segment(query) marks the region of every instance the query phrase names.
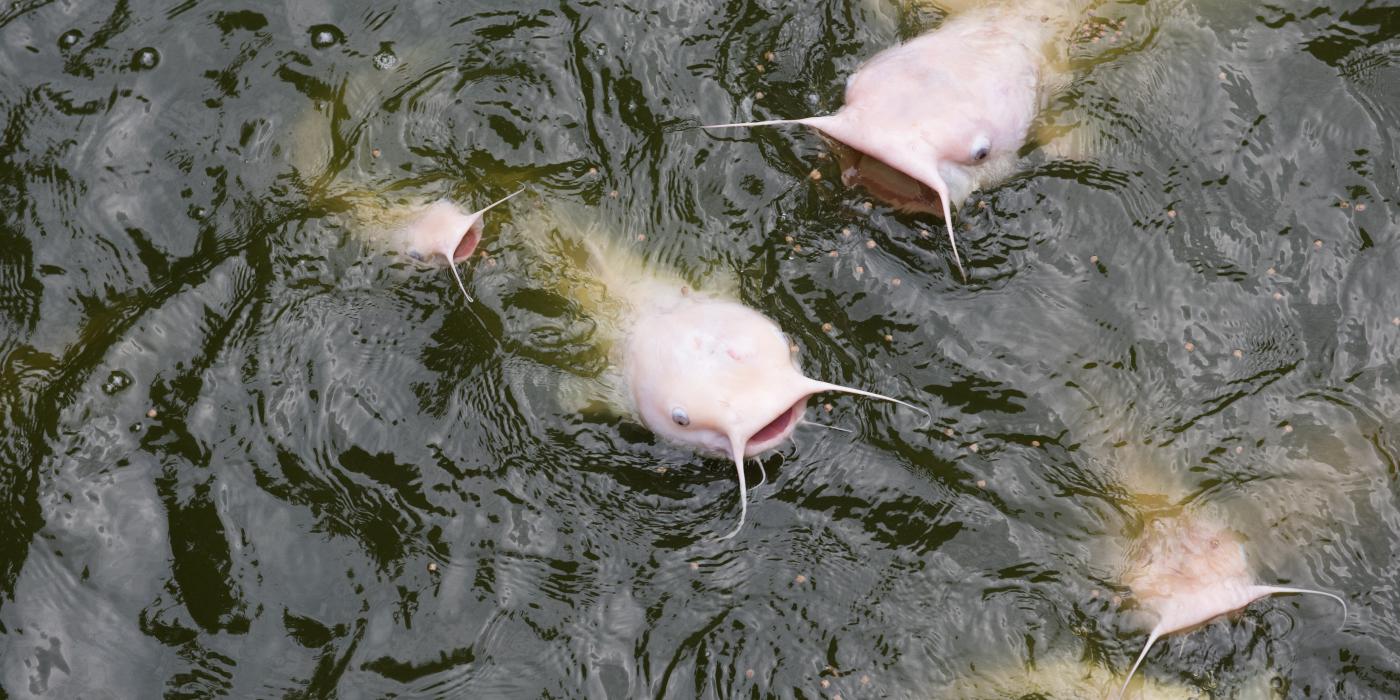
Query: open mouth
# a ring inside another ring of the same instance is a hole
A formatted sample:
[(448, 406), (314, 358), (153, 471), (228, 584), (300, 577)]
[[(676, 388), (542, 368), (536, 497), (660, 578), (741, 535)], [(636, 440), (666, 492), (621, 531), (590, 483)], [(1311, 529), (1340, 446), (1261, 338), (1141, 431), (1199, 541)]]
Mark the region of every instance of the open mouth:
[(873, 157), (855, 150), (851, 157), (842, 163), (850, 164), (843, 171), (843, 181), (849, 186), (861, 186), (878, 199), (899, 210), (914, 213), (928, 213), (941, 216), (941, 207), (937, 192), (917, 179)]
[(467, 259), (472, 255), (480, 240), (481, 236), (481, 225), (479, 221), (468, 228), (459, 240), (457, 245), (453, 252), (451, 262), (458, 263)]
[(787, 435), (795, 424), (805, 408), (806, 397), (795, 403), (750, 437), (748, 441), (749, 448), (760, 451), (769, 447), (771, 443), (781, 439)]

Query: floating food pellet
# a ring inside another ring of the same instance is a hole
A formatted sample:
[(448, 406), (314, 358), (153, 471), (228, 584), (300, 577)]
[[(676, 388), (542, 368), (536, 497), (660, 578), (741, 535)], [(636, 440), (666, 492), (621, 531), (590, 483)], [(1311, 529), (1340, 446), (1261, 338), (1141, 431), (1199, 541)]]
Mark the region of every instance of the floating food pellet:
[(792, 344), (791, 346), (790, 344), (790, 350), (792, 353), (796, 353), (800, 350), (796, 344)]
[(1097, 265), (1099, 261), (1099, 257), (1096, 255), (1092, 255), (1089, 260), (1091, 264)]
[(1218, 79), (1222, 81), (1223, 81), (1227, 79), (1227, 74), (1224, 72), (1220, 72), (1218, 75)]
[(381, 154), (381, 150), (379, 148), (375, 148), (371, 150), (371, 154), (373, 158), (379, 158)]
[(797, 252), (801, 252), (803, 247), (799, 244), (795, 245), (794, 246), (794, 251)]
[(765, 94), (761, 91), (756, 91), (754, 97), (756, 100), (760, 100), (764, 98)]
[(156, 418), (158, 414), (157, 409), (151, 407), (146, 413), (147, 417), (152, 419)]
[(755, 67), (757, 72), (761, 73), (765, 71), (765, 67), (761, 64), (756, 64)]
[(84, 36), (80, 30), (73, 29), (61, 34), (58, 40), (58, 44), (61, 49), (67, 49), (76, 45)]
[(599, 172), (598, 171), (596, 167), (590, 167), (588, 174), (591, 176), (595, 175)]
[(863, 274), (864, 272), (864, 268), (865, 267), (857, 265), (855, 269), (856, 274)]
[(1358, 212), (1362, 212), (1366, 210), (1367, 205), (1363, 203), (1359, 203), (1355, 205), (1355, 210)]
[(1349, 203), (1345, 200), (1340, 200), (1338, 204), (1339, 207), (1344, 209), (1349, 207)]
[(986, 480), (982, 479), (984, 480), (978, 480), (976, 483), (978, 487), (978, 488), (982, 488), (985, 489), (987, 484)]
[(977, 443), (972, 443), (968, 449), (972, 452), (977, 453), (980, 449)]
[(1238, 359), (1243, 357), (1243, 351), (1239, 349), (1235, 349), (1232, 353), (1233, 356)]
[(745, 676), (747, 679), (751, 679), (754, 677), (755, 673), (753, 669), (747, 669), (745, 672)]
[(1194, 351), (1195, 347), (1194, 343), (1190, 342), (1186, 342), (1184, 345), (1185, 350), (1188, 352)]
[(131, 63), (131, 68), (139, 70), (148, 70), (156, 68), (160, 61), (160, 54), (155, 48), (148, 47), (137, 50), (133, 57)]
[(1036, 440), (1032, 440), (1031, 443), (1032, 446), (1037, 448), (1041, 446), (1041, 445), (1040, 441)]
[(1171, 209), (1167, 211), (1167, 216), (1170, 218), (1174, 219), (1177, 215), (1176, 210), (1172, 209)]
[(1267, 275), (1268, 275), (1272, 276), (1276, 274), (1276, 268), (1275, 268), (1271, 266), (1266, 271)]
[(828, 413), (832, 412), (833, 408), (833, 405), (829, 403), (825, 403), (823, 406), (824, 411)]
[(863, 674), (859, 680), (862, 685), (868, 685), (870, 682), (870, 677)]
[(1272, 296), (1274, 300), (1282, 300), (1284, 295), (1280, 292), (1274, 292)]
[(830, 684), (827, 679), (820, 679), (820, 686), (824, 689), (829, 688)]
[(1285, 425), (1284, 427), (1283, 425), (1283, 432), (1286, 433), (1291, 433), (1293, 430), (1293, 426), (1289, 425)]
[(790, 236), (785, 236), (785, 242), (791, 244), (795, 241), (794, 237), (789, 235)]
[(1115, 595), (1109, 600), (1113, 606), (1117, 606), (1121, 605), (1122, 600), (1121, 596)]
[(1391, 321), (1392, 325), (1399, 326), (1400, 326), (1400, 317), (1394, 317)]
[(823, 332), (831, 332), (833, 327), (831, 323), (823, 323), (822, 328)]
[(427, 566), (427, 570), (431, 573), (435, 573), (438, 568), (437, 564), (434, 562), (430, 562)]
[(655, 468), (656, 473), (661, 474), (665, 474), (668, 470), (666, 466), (661, 466)]
[(945, 436), (950, 437), (954, 437), (955, 433), (954, 429), (950, 427), (944, 429)]
[(638, 234), (635, 238), (639, 241), (645, 241), (646, 239), (646, 235), (644, 234)]
[(807, 579), (805, 575), (798, 574), (794, 579), (795, 583), (800, 585), (805, 583)]
[(1320, 239), (1318, 239), (1314, 241), (1314, 246), (1315, 248), (1320, 249), (1323, 245), (1323, 241)]
[(619, 194), (618, 190), (613, 190), (609, 192), (609, 197), (614, 198), (618, 198)]
[(901, 286), (902, 282), (901, 278), (896, 277), (891, 279), (891, 286)]
[(893, 336), (889, 334), (885, 334), (884, 338), (887, 343), (892, 342), (893, 342)]
[(873, 203), (869, 201), (864, 201), (862, 207), (867, 211), (873, 210)]
[(1097, 599), (1101, 592), (1097, 589), (1093, 589), (1090, 593), (1091, 599)]
[(984, 200), (979, 200), (976, 206), (980, 209), (986, 209), (988, 203)]
[(842, 229), (841, 233), (843, 237), (851, 237), (851, 231), (849, 227), (847, 227)]
[(1237, 446), (1235, 449), (1236, 454), (1242, 454), (1244, 450), (1244, 446)]
[(809, 178), (814, 181), (818, 181), (822, 178), (820, 171), (814, 168), (809, 174)]
[(775, 52), (769, 51), (764, 53), (764, 60), (770, 62), (775, 61)]
[(698, 570), (699, 566), (698, 562), (690, 562), (689, 567), (692, 571), (697, 570)]
[(838, 257), (839, 254), (838, 251), (833, 250), (828, 253), (828, 256), (833, 258)]
[(868, 239), (865, 244), (868, 249), (872, 249), (876, 247), (876, 242), (872, 239)]

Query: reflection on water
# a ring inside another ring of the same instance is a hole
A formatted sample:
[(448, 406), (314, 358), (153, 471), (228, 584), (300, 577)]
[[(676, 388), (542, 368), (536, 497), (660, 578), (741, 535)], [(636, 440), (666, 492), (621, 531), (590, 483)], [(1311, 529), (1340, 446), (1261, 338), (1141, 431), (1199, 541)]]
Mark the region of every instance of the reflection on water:
[[(1395, 591), (1400, 354), (1400, 236), (1392, 194), (1400, 189), (1398, 11), (1375, 3), (1100, 2), (1072, 50), (1075, 78), (1042, 115), (1043, 131), (1074, 149), (1033, 148), (1016, 176), (964, 205), (958, 239), (972, 281), (959, 282), (933, 219), (894, 213), (845, 186), (819, 138), (799, 130), (707, 135), (696, 124), (835, 110), (845, 77), (867, 56), (940, 21), (939, 11), (886, 3), (522, 2), (457, 7), (301, 2), (271, 11), (221, 4), (13, 2), (0, 10), (0, 109), (0, 523), (0, 685), (10, 697), (692, 697), (918, 697), (1105, 685), (1130, 664), (1149, 629), (1123, 582), (1125, 553), (1150, 519), (1177, 510), (1210, 511), (1243, 536), (1258, 581), (1338, 592), (1353, 612), (1339, 631), (1331, 608), (1295, 597), (1272, 599), (1153, 650), (1139, 672), (1161, 693), (1366, 698), (1400, 694), (1400, 595)], [(652, 259), (689, 275), (738, 274), (741, 297), (792, 334), (808, 374), (922, 402), (935, 417), (926, 424), (838, 396), (808, 417), (853, 433), (806, 428), (763, 464), (769, 481), (752, 490), (748, 525), (734, 540), (716, 542), (714, 525), (736, 517), (731, 468), (654, 439), (637, 425), (579, 402), (572, 388), (602, 371), (589, 318), (535, 277), (509, 206), (492, 211), (481, 255), (463, 268), (472, 304), (444, 272), (426, 272), (357, 232), (351, 208), (368, 195), (388, 206), (446, 195), (473, 209), (525, 185), (539, 197), (589, 207)]]

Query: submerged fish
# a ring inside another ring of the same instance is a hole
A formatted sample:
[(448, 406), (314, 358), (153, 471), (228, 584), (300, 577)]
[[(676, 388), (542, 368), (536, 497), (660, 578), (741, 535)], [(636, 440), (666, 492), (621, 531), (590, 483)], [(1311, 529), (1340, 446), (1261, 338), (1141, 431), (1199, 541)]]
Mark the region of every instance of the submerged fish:
[(1152, 521), (1146, 534), (1137, 544), (1136, 553), (1130, 558), (1124, 580), (1141, 606), (1156, 617), (1157, 621), (1118, 694), (1125, 692), (1135, 672), (1157, 639), (1165, 635), (1194, 628), (1222, 615), (1242, 609), (1258, 599), (1271, 595), (1292, 593), (1323, 595), (1342, 603), (1344, 619), (1347, 605), (1339, 596), (1322, 591), (1259, 584), (1247, 562), (1242, 542), (1237, 534), (1203, 516), (1184, 514)]
[(776, 323), (723, 291), (724, 284), (704, 291), (674, 274), (648, 266), (595, 230), (569, 223), (552, 225), (548, 221), (520, 226), (539, 240), (545, 228), (578, 242), (587, 252), (588, 268), (602, 292), (570, 290), (570, 296), (590, 306), (611, 348), (618, 393), (631, 414), (657, 435), (707, 453), (732, 458), (739, 483), (741, 513), (737, 527), (721, 539), (732, 537), (742, 529), (747, 511), (744, 459), (768, 452), (787, 440), (802, 420), (809, 397), (820, 392), (841, 392), (893, 402), (921, 411), (918, 407), (895, 398), (806, 377), (796, 365), (789, 340)]
[(847, 79), (844, 106), (833, 115), (715, 125), (709, 129), (803, 123), (842, 145), (843, 181), (862, 186), (897, 209), (943, 215), (958, 271), (965, 277), (953, 232), (950, 209), (976, 189), (996, 183), (1013, 172), (1017, 155), (1064, 62), (1060, 56), (1080, 4), (1075, 0), (1027, 0), (1023, 2), (993, 2), (956, 13), (931, 32), (876, 54)]
[[(1072, 700), (1099, 699), (1111, 696), (1118, 684), (1117, 676), (1100, 666), (1061, 655), (1051, 659), (1038, 661), (1032, 666), (1021, 666), (980, 668), (946, 686), (933, 696), (950, 700), (1003, 700), (1007, 698), (1034, 698), (1038, 700)], [(1198, 700), (1206, 695), (1200, 688), (1145, 679), (1136, 696), (1137, 700)], [(1272, 700), (1274, 696), (1269, 687), (1268, 679), (1262, 677), (1251, 683), (1236, 696), (1237, 700)]]
[(366, 66), (345, 75), (336, 86), (334, 99), (320, 102), (292, 123), (289, 138), (290, 163), (308, 199), (337, 214), (337, 219), (355, 235), (428, 266), (446, 265), (464, 296), (472, 300), (455, 266), (471, 257), (480, 242), (484, 227), (483, 214), (520, 193), (520, 189), (474, 212), (463, 209), (453, 198), (425, 192), (408, 191), (395, 182), (370, 183), (371, 165), (382, 153), (361, 140), (367, 131), (365, 125), (386, 100), (392, 99), (409, 86), (444, 69), (442, 42), (429, 42), (386, 65)]

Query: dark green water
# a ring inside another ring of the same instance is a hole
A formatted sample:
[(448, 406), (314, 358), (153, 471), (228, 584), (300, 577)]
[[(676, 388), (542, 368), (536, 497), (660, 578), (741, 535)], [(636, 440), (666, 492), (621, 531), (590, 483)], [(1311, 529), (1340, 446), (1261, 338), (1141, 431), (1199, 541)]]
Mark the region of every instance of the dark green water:
[[(842, 185), (820, 139), (799, 129), (705, 134), (694, 124), (837, 109), (844, 78), (872, 53), (937, 24), (940, 15), (870, 0), (815, 2), (490, 2), (98, 3), (21, 0), (0, 7), (0, 695), (18, 698), (946, 697), (957, 678), (1065, 660), (1124, 671), (1146, 638), (1121, 579), (1123, 552), (1155, 510), (1183, 505), (1216, 514), (1245, 536), (1260, 581), (1334, 590), (1352, 606), (1345, 626), (1326, 601), (1280, 597), (1159, 645), (1139, 673), (1213, 697), (1243, 697), (1262, 681), (1287, 698), (1391, 698), (1400, 695), (1400, 591), (1396, 590), (1400, 462), (1400, 238), (1394, 195), (1400, 188), (1400, 10), (1380, 2), (1103, 2), (1088, 21), (1122, 29), (1074, 47), (1077, 70), (1044, 119), (1078, 133), (1082, 160), (1033, 149), (1019, 175), (964, 206), (960, 245), (974, 280), (962, 284), (932, 220), (896, 215)], [(538, 198), (588, 205), (619, 234), (688, 271), (727, 270), (742, 276), (742, 297), (792, 334), (807, 373), (926, 404), (933, 418), (841, 397), (808, 416), (854, 432), (799, 428), (795, 442), (763, 462), (769, 481), (752, 490), (748, 526), (720, 543), (739, 513), (729, 466), (653, 440), (640, 426), (571, 404), (567, 388), (599, 372), (588, 320), (522, 264), (509, 206), (488, 218), (484, 260), (463, 268), (477, 303), (467, 304), (444, 271), (420, 271), (345, 231), (341, 193), (356, 186), (441, 195), (479, 206), (524, 185)], [(325, 139), (309, 156), (298, 126), (311, 120)]]

